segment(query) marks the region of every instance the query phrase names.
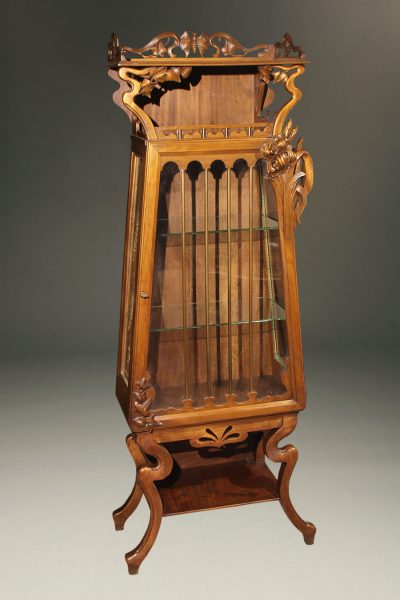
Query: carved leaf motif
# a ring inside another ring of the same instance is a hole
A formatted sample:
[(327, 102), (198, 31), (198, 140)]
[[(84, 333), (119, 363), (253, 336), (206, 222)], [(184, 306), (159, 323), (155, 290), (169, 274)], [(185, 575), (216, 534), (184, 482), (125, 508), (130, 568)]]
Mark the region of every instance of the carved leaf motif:
[(157, 56), (164, 57), (167, 53), (168, 49), (166, 45), (164, 44), (162, 40), (159, 40), (161, 41), (157, 44), (157, 48), (155, 54)]
[(287, 143), (293, 140), (298, 131), (298, 127), (293, 127), (292, 121), (290, 119), (283, 130), (283, 138), (285, 138), (286, 142)]
[(230, 443), (236, 443), (245, 440), (249, 436), (247, 432), (236, 429), (231, 425), (220, 428), (222, 427), (206, 427), (203, 433), (197, 438), (190, 441), (190, 442), (193, 447), (208, 447), (210, 446), (220, 448)]
[(296, 148), (296, 163), (293, 176), (290, 183), (293, 190), (292, 210), (293, 214), (293, 220), (294, 224), (300, 224), (302, 214), (306, 207), (308, 195), (312, 188), (313, 184), (313, 167), (312, 160), (308, 152), (302, 149), (302, 139), (300, 139)]
[(192, 41), (191, 36), (186, 30), (180, 37), (180, 47), (184, 53), (187, 58), (190, 54), (192, 46)]
[(133, 419), (133, 423), (144, 429), (149, 429), (161, 424), (155, 420), (154, 415), (151, 414), (151, 409), (152, 403), (155, 397), (155, 391), (151, 383), (151, 378), (149, 373), (146, 373), (144, 377), (135, 384), (135, 389), (132, 393), (133, 407), (132, 405), (133, 412), (137, 415)]
[(208, 35), (204, 33), (202, 33), (198, 35), (197, 40), (197, 46), (200, 54), (203, 58), (206, 51), (210, 46), (210, 39)]

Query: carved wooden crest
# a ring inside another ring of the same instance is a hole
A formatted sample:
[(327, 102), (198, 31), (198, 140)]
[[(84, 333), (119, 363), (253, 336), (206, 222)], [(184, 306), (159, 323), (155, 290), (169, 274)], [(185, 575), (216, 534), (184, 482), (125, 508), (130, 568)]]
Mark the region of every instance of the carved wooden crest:
[(199, 56), (203, 58), (207, 55), (212, 58), (255, 55), (273, 58), (278, 46), (270, 44), (259, 44), (249, 48), (244, 46), (228, 33), (222, 32), (217, 32), (210, 35), (203, 32), (198, 33), (185, 30), (180, 36), (172, 32), (163, 32), (152, 39), (144, 47), (134, 48), (124, 45), (120, 45), (117, 36), (113, 33), (110, 40), (108, 50), (108, 61), (120, 60), (125, 54), (134, 54), (144, 57), (149, 56), (162, 58), (183, 56), (187, 58)]
[(189, 58), (195, 57), (224, 58), (253, 55), (266, 58), (267, 60), (275, 58), (289, 58), (293, 52), (302, 60), (305, 56), (300, 46), (294, 45), (292, 37), (289, 33), (285, 33), (281, 41), (274, 44), (261, 44), (251, 47), (246, 47), (231, 35), (225, 32), (216, 32), (211, 35), (203, 32), (198, 33), (186, 30), (180, 36), (173, 32), (164, 32), (154, 37), (143, 47), (135, 48), (120, 44), (116, 34), (112, 33), (108, 46), (108, 60), (111, 62), (125, 60), (128, 53), (144, 57), (172, 58), (182, 56)]

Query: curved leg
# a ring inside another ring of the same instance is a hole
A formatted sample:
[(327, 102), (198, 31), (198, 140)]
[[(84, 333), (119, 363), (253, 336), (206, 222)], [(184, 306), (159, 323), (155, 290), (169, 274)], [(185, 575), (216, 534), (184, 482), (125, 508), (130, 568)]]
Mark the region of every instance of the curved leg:
[(278, 479), (278, 486), (281, 506), (292, 523), (302, 532), (305, 543), (310, 545), (314, 543), (316, 528), (312, 523), (304, 521), (297, 513), (290, 499), (289, 492), (289, 486), (290, 478), (296, 464), (298, 457), (298, 450), (292, 445), (287, 445), (278, 449), (278, 443), (295, 429), (297, 417), (293, 415), (283, 416), (281, 426), (278, 430), (273, 430), (269, 436), (266, 443), (266, 454), (269, 459), (273, 461), (282, 463), (280, 469)]
[[(142, 497), (143, 493), (142, 489), (139, 483), (138, 474), (136, 474), (136, 478), (134, 486), (130, 495), (123, 505), (117, 509), (113, 511), (113, 517), (116, 530), (123, 530), (125, 522), (132, 514), (137, 507)], [(136, 465), (137, 473), (140, 467), (147, 463), (137, 444), (135, 438), (132, 434), (129, 434), (126, 439), (126, 443), (129, 451)]]
[(129, 574), (136, 574), (142, 562), (152, 547), (155, 541), (160, 527), (163, 510), (162, 502), (158, 490), (153, 482), (166, 478), (172, 470), (173, 461), (167, 449), (163, 446), (158, 444), (154, 441), (151, 433), (138, 434), (137, 442), (143, 455), (154, 457), (157, 460), (155, 465), (148, 463), (140, 466), (138, 470), (138, 481), (149, 505), (150, 511), (150, 522), (143, 538), (136, 548), (126, 554), (125, 558), (128, 565)]

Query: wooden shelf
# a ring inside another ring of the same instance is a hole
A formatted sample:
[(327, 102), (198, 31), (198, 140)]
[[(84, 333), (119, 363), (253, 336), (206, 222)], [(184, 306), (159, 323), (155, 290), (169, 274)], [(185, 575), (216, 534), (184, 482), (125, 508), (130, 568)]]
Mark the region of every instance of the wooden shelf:
[(163, 515), (171, 515), (225, 507), (279, 499), (275, 478), (264, 463), (258, 463), (246, 460), (229, 463), (215, 464), (192, 468), (181, 469), (171, 477), (157, 484), (163, 504)]
[(189, 58), (185, 57), (161, 57), (145, 56), (147, 57), (134, 58), (118, 62), (114, 61), (109, 62), (105, 67), (115, 69), (120, 68), (156, 66), (186, 66), (205, 67), (222, 66), (226, 67), (239, 66), (278, 65), (302, 65), (309, 64), (310, 61), (304, 58), (296, 57), (289, 57), (269, 58), (260, 56), (250, 57), (243, 56), (227, 57), (193, 57)]

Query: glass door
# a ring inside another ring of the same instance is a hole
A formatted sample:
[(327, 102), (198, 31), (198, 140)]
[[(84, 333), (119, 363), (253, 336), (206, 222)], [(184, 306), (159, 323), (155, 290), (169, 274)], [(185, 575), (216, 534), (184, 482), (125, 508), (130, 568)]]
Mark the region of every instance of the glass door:
[(196, 407), (205, 404), (223, 404), (228, 400), (240, 403), (247, 401), (251, 392), (260, 399), (278, 397), (286, 391), (280, 376), (286, 368), (287, 349), (285, 311), (278, 216), (274, 194), (265, 176), (263, 160), (251, 166), (244, 158), (238, 158), (231, 167), (216, 159), (207, 169), (196, 161), (190, 162), (184, 170), (173, 162), (167, 163), (161, 172), (152, 299), (148, 366), (156, 392), (152, 409), (180, 408), (184, 405)]

